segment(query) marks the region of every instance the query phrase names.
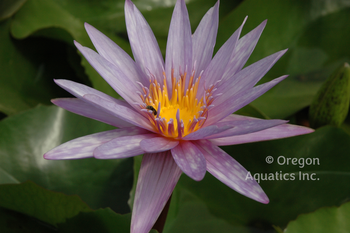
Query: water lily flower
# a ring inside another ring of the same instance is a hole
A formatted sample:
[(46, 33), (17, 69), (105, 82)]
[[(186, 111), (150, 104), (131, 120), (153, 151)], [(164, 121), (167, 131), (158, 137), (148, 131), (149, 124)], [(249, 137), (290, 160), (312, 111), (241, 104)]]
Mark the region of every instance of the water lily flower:
[(313, 132), (308, 128), (287, 124), (286, 120), (267, 120), (235, 115), (233, 113), (251, 102), (287, 77), (286, 75), (257, 86), (255, 85), (287, 50), (279, 51), (247, 67), (242, 69), (253, 50), (265, 26), (266, 21), (244, 36), (240, 38), (240, 34), (246, 19), (213, 57), (213, 53), (218, 26), (218, 2), (208, 11), (192, 35), (188, 14), (184, 0), (178, 0), (175, 6), (169, 30), (165, 63), (155, 37), (150, 27), (140, 12), (130, 0), (126, 0), (125, 5), (126, 25), (134, 60), (109, 38), (87, 23), (85, 27), (98, 53), (75, 42), (77, 48), (97, 71), (124, 100), (119, 100), (87, 86), (67, 80), (54, 80), (57, 84), (78, 98), (64, 98), (52, 100), (54, 104), (74, 113), (112, 125), (119, 128), (78, 138), (65, 143), (44, 154), (45, 159), (79, 159), (93, 157), (100, 159), (119, 159), (144, 154), (138, 178), (131, 223), (131, 232), (149, 232), (168, 200), (181, 174), (185, 174), (196, 181), (201, 181), (207, 171), (229, 187), (246, 196), (262, 203), (269, 203), (268, 198), (257, 182), (246, 178), (247, 170), (218, 146), (239, 144), (294, 136)]

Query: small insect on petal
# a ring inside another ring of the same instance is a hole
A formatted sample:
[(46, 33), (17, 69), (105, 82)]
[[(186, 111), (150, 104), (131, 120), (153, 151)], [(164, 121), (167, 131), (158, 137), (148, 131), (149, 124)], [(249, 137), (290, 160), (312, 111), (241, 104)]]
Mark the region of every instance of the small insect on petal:
[(157, 113), (156, 109), (152, 106), (147, 106), (146, 109), (151, 110), (156, 117)]

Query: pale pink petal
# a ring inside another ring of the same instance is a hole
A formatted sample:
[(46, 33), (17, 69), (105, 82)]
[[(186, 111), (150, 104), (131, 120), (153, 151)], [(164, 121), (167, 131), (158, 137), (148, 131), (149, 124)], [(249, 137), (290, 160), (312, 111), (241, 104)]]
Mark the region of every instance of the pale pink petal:
[(132, 79), (135, 77), (127, 77), (120, 68), (114, 65), (103, 57), (91, 49), (86, 47), (81, 46), (78, 42), (75, 41), (75, 44), (78, 49), (84, 56), (95, 70), (99, 73), (112, 88), (130, 104), (142, 102), (139, 96), (134, 93), (140, 91), (136, 83), (137, 79)]
[(233, 127), (233, 126), (232, 122), (231, 124), (225, 122), (224, 124), (220, 123), (215, 123), (212, 125), (205, 127), (202, 128), (183, 137), (183, 140), (195, 140), (202, 139), (211, 135), (214, 135), (220, 133), (229, 129)]
[(221, 122), (234, 121), (238, 121), (253, 120), (262, 120), (259, 118), (257, 118), (246, 116), (234, 114), (232, 114), (228, 116), (220, 121)]
[(225, 82), (221, 82), (222, 85), (217, 88), (217, 92), (222, 93), (215, 103), (217, 105), (222, 103), (229, 99), (234, 93), (238, 93), (243, 91), (252, 89), (256, 84), (270, 69), (279, 59), (287, 50), (283, 50), (264, 58), (240, 71), (235, 75), (231, 78), (230, 78)]
[(165, 151), (169, 150), (173, 148), (179, 144), (179, 142), (178, 140), (174, 140), (170, 138), (162, 137), (154, 137), (156, 138), (145, 139), (141, 141), (140, 145), (143, 150), (148, 153), (156, 153)]
[(206, 137), (206, 139), (210, 139), (217, 138), (233, 136), (238, 135), (242, 135), (259, 131), (274, 127), (288, 122), (284, 120), (274, 120), (276, 119), (270, 120), (256, 119), (254, 120), (249, 120), (231, 121), (227, 121), (223, 123), (226, 124), (234, 125), (234, 127), (227, 130), (223, 132)]
[(143, 116), (139, 113), (131, 109), (107, 100), (103, 99), (98, 96), (90, 94), (88, 94), (83, 96), (83, 100), (87, 101), (99, 109), (117, 117), (136, 126), (152, 131), (154, 131), (153, 127), (152, 127), (150, 122)]
[(267, 20), (265, 20), (257, 27), (241, 38), (237, 43), (230, 60), (226, 68), (225, 73), (223, 76), (222, 80), (224, 81), (226, 80), (234, 74), (241, 70), (247, 61), (254, 49), (259, 39), (262, 32), (266, 25)]
[(207, 67), (203, 73), (201, 81), (202, 85), (204, 85), (204, 88), (200, 88), (197, 97), (201, 98), (203, 94), (205, 89), (208, 89), (210, 84), (211, 85), (213, 84), (217, 81), (221, 79), (225, 71), (227, 65), (233, 52), (243, 27), (247, 18), (246, 16), (242, 24), (221, 47)]
[(180, 141), (178, 146), (175, 147), (171, 149), (171, 152), (174, 159), (176, 163), (184, 173), (194, 180), (199, 181), (203, 179), (206, 172), (206, 162), (204, 157), (197, 147), (192, 144), (191, 142), (187, 141)]
[(271, 81), (257, 86), (249, 90), (235, 94), (232, 94), (232, 96), (228, 97), (226, 101), (216, 106), (214, 100), (214, 107), (209, 110), (209, 115), (212, 114), (205, 123), (204, 126), (210, 125), (216, 122), (221, 120), (236, 111), (250, 103), (254, 100), (262, 95), (274, 86), (287, 77), (287, 75), (275, 79)]
[(130, 127), (134, 126), (134, 125), (120, 119), (115, 116), (103, 111), (84, 101), (78, 98), (58, 98), (60, 99), (55, 99), (51, 100), (51, 102), (58, 106), (76, 114), (93, 119), (112, 125), (119, 128)]
[(219, 2), (217, 2), (214, 7), (211, 8), (202, 19), (192, 37), (193, 44), (192, 61), (195, 62), (196, 66), (197, 75), (208, 66), (212, 58), (213, 52), (215, 45), (217, 33), (219, 18)]
[(220, 146), (233, 145), (254, 142), (263, 141), (284, 138), (306, 134), (314, 132), (313, 129), (301, 126), (288, 124), (283, 124), (278, 126), (267, 129), (257, 132), (243, 135), (227, 137), (222, 138), (210, 139), (213, 144)]
[(118, 129), (102, 132), (77, 138), (60, 145), (57, 147), (44, 154), (45, 159), (55, 160), (68, 159), (79, 159), (84, 158), (93, 157), (93, 152), (95, 148), (115, 138), (134, 135), (143, 134), (147, 133), (149, 131), (136, 127), (127, 127), (129, 128)]
[(198, 140), (195, 144), (203, 154), (205, 156), (207, 163), (207, 171), (229, 187), (242, 194), (259, 202), (267, 204), (269, 200), (267, 196), (259, 185), (252, 176), (249, 176), (249, 172), (240, 164), (229, 155), (221, 149), (210, 142), (206, 140)]
[(156, 39), (150, 27), (140, 12), (130, 0), (125, 0), (125, 17), (128, 36), (135, 60), (143, 71), (145, 75), (149, 76), (149, 72), (155, 76), (159, 81), (163, 81), (164, 62)]
[(104, 99), (115, 103), (131, 109), (131, 107), (126, 101), (122, 100), (116, 99), (104, 93), (92, 88), (85, 85), (68, 80), (61, 79), (57, 79), (56, 78), (55, 83), (73, 95), (78, 98), (81, 98), (83, 101), (83, 96), (87, 94), (92, 94)]
[(171, 84), (171, 77), (172, 69), (174, 72), (174, 77), (179, 78), (181, 74), (184, 74), (185, 72), (190, 73), (192, 69), (192, 35), (190, 23), (186, 5), (184, 0), (178, 0), (175, 6), (172, 17), (169, 30), (166, 51), (165, 68), (167, 79), (169, 84)]
[(174, 189), (182, 173), (181, 171), (174, 161), (169, 151), (166, 152), (153, 154), (145, 154), (143, 157), (141, 166), (138, 178), (131, 220), (131, 233), (148, 233), (158, 218)]
[(140, 142), (145, 139), (151, 138), (157, 136), (156, 134), (139, 134), (141, 135), (137, 135), (120, 137), (113, 139), (106, 143), (96, 148), (93, 153), (95, 158), (100, 159), (117, 159), (130, 157), (142, 154), (144, 153), (140, 146)]
[(128, 77), (133, 77), (134, 80), (140, 82), (144, 84), (149, 84), (148, 78), (144, 75), (134, 61), (126, 52), (110, 39), (102, 33), (92, 26), (85, 22), (85, 28), (98, 53), (106, 59), (111, 63), (117, 67)]

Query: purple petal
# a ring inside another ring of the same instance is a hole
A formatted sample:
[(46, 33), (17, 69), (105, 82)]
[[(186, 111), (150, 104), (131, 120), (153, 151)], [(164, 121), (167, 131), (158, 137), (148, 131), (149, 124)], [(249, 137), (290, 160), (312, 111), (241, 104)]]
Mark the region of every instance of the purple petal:
[(220, 82), (223, 84), (217, 88), (217, 92), (222, 93), (219, 100), (214, 104), (220, 104), (225, 101), (231, 96), (235, 93), (241, 92), (250, 89), (256, 85), (256, 84), (270, 69), (279, 59), (287, 50), (283, 50), (262, 59), (249, 66), (242, 70), (232, 77), (225, 82)]
[[(248, 104), (263, 94), (274, 86), (281, 81), (289, 76), (285, 75), (275, 79), (269, 82), (262, 84), (244, 92), (240, 92), (236, 94), (232, 94), (232, 96), (229, 96), (226, 101), (212, 108), (209, 113), (213, 115), (212, 117), (208, 117), (208, 119), (204, 124), (205, 126), (210, 125), (216, 122), (221, 120), (234, 112)], [(214, 103), (215, 105), (215, 100)]]
[(167, 152), (152, 154), (144, 154), (138, 178), (132, 214), (131, 225), (131, 233), (148, 233), (158, 218), (165, 205), (173, 191), (182, 173), (181, 171), (174, 161), (169, 151)]
[(310, 128), (295, 125), (287, 124), (283, 124), (278, 126), (252, 133), (243, 135), (227, 137), (223, 138), (210, 139), (211, 142), (216, 145), (220, 146), (240, 144), (254, 142), (270, 140), (290, 137), (314, 132), (314, 130)]
[(118, 67), (114, 65), (94, 51), (89, 48), (81, 46), (78, 42), (75, 41), (75, 45), (93, 67), (107, 82), (110, 86), (130, 104), (142, 102), (138, 95), (134, 94), (139, 90), (136, 84), (137, 79), (132, 79), (135, 77), (127, 77)]
[(210, 62), (212, 58), (214, 48), (216, 40), (218, 26), (219, 18), (219, 11), (218, 13), (219, 6), (219, 2), (217, 2), (214, 7), (211, 8), (202, 19), (192, 37), (193, 44), (192, 61), (196, 63), (195, 69), (198, 74), (207, 67)]
[(51, 102), (58, 106), (76, 114), (83, 116), (103, 122), (114, 126), (119, 128), (130, 127), (135, 126), (131, 124), (116, 117), (115, 116), (105, 112), (82, 100), (77, 98), (58, 98), (60, 99), (55, 99), (51, 100)]
[(215, 135), (222, 132), (227, 130), (233, 127), (233, 125), (218, 123), (217, 125), (215, 122), (215, 124), (202, 128), (185, 136), (183, 139), (184, 140), (197, 140), (202, 139), (211, 135)]
[(77, 138), (60, 145), (57, 147), (44, 154), (44, 158), (52, 160), (71, 159), (79, 159), (84, 158), (93, 157), (93, 152), (95, 148), (115, 138), (123, 136), (128, 136), (147, 133), (149, 131), (136, 127), (127, 127), (129, 128), (118, 129), (102, 132)]
[[(205, 70), (202, 76), (202, 79), (205, 84), (208, 85), (205, 89), (210, 85), (215, 83), (216, 81), (221, 79), (225, 71), (227, 65), (234, 50), (236, 44), (240, 35), (242, 29), (247, 17), (246, 17), (243, 22), (242, 24), (235, 32), (225, 43), (219, 50), (215, 55), (213, 59)], [(203, 87), (198, 93), (198, 97), (202, 96), (204, 91)]]
[(155, 77), (159, 78), (158, 81), (163, 81), (164, 62), (156, 39), (150, 27), (140, 12), (130, 0), (126, 0), (125, 5), (125, 17), (127, 30), (130, 43), (133, 53), (135, 60), (140, 66), (144, 73), (148, 76), (149, 70)]
[(131, 109), (115, 103), (104, 99), (98, 96), (90, 94), (88, 94), (83, 96), (83, 99), (94, 105), (95, 107), (104, 111), (136, 126), (152, 131), (154, 131), (153, 127), (152, 127), (150, 122), (145, 117)]
[(249, 120), (231, 121), (227, 121), (223, 124), (227, 124), (234, 125), (234, 127), (223, 132), (213, 135), (206, 137), (206, 139), (208, 139), (226, 137), (238, 135), (242, 135), (251, 133), (263, 130), (283, 124), (287, 122), (288, 121), (282, 120), (271, 120), (255, 119), (253, 120)]
[(145, 139), (151, 138), (157, 136), (154, 134), (139, 134), (141, 135), (126, 136), (120, 137), (113, 139), (108, 142), (103, 144), (95, 149), (93, 154), (95, 158), (100, 159), (117, 159), (130, 157), (142, 154), (144, 153), (140, 146), (140, 142)]
[(262, 32), (266, 25), (267, 20), (265, 20), (257, 27), (241, 38), (237, 43), (230, 60), (226, 68), (225, 73), (223, 77), (223, 80), (225, 80), (229, 77), (241, 70), (242, 68), (245, 64), (253, 51), (259, 39)]
[(186, 72), (190, 73), (192, 68), (192, 41), (191, 28), (188, 14), (186, 6), (184, 0), (178, 0), (175, 6), (172, 17), (170, 25), (167, 43), (165, 65), (167, 80), (170, 85), (171, 83), (171, 79), (172, 69), (174, 72), (174, 77), (179, 78), (181, 74), (183, 74)]
[(206, 140), (198, 140), (196, 144), (205, 157), (207, 162), (207, 171), (229, 187), (242, 194), (259, 202), (267, 204), (270, 201), (260, 186), (255, 180), (250, 178), (249, 173), (246, 169), (229, 155), (221, 149), (210, 142)]
[(161, 137), (154, 137), (156, 138), (145, 139), (141, 141), (140, 145), (143, 151), (150, 153), (156, 153), (166, 151), (171, 149), (175, 147), (179, 144), (179, 141), (177, 140), (173, 140), (169, 138)]
[(171, 151), (173, 157), (176, 163), (184, 173), (194, 180), (199, 181), (203, 179), (206, 172), (206, 162), (204, 157), (197, 147), (190, 142), (188, 141), (180, 141), (178, 146), (174, 147)]
[(92, 88), (85, 85), (68, 80), (61, 79), (58, 79), (54, 80), (56, 84), (78, 98), (79, 98), (83, 99), (83, 96), (87, 94), (92, 94), (104, 99), (115, 103), (131, 109), (131, 106), (125, 101), (116, 99), (104, 93)]
[(144, 76), (139, 68), (132, 59), (126, 52), (110, 39), (102, 33), (92, 26), (85, 22), (85, 28), (98, 53), (124, 73), (126, 77), (133, 77), (135, 80), (148, 85), (149, 83), (148, 79)]

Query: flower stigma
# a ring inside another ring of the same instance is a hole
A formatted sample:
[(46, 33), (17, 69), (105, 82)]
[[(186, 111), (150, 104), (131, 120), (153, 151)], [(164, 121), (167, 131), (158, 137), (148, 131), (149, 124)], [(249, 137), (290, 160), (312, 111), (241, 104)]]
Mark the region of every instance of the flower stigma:
[[(213, 85), (206, 89), (202, 98), (198, 102), (197, 93), (201, 75), (194, 80), (195, 71), (193, 71), (186, 86), (186, 81), (187, 73), (181, 74), (178, 80), (174, 77), (174, 73), (172, 70), (170, 88), (167, 87), (166, 76), (164, 72), (163, 73), (164, 78), (162, 87), (153, 75), (151, 75), (149, 88), (144, 87), (140, 82), (143, 93), (138, 93), (143, 102), (141, 110), (153, 125), (156, 131), (166, 137), (177, 139), (181, 139), (185, 136), (201, 128), (204, 124), (208, 116), (208, 110), (214, 105), (211, 105), (214, 99), (212, 94), (215, 90)], [(168, 89), (171, 93), (169, 96)]]

